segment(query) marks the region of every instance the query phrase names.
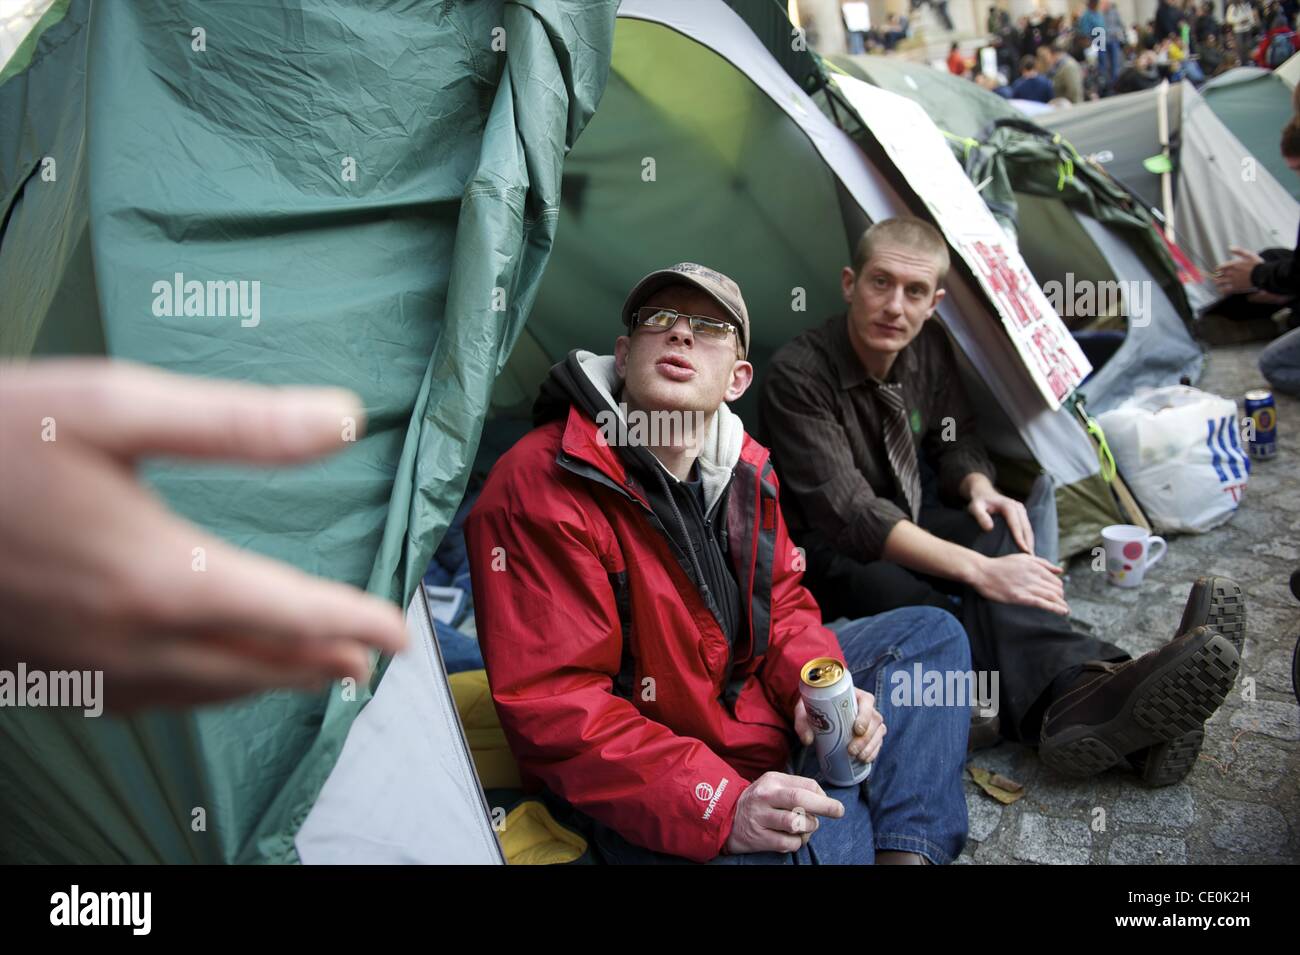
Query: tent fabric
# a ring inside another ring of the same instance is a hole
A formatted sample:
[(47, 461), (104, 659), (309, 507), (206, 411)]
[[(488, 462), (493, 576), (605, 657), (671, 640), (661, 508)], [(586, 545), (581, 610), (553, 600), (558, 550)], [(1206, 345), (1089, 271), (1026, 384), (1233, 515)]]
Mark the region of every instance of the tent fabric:
[[(1269, 71), (1253, 67), (1238, 67), (1217, 76), (1200, 89), (1200, 94), (1222, 123), (1296, 200), (1300, 200), (1300, 177), (1290, 170), (1281, 156), (1279, 145), (1282, 129), (1292, 115), (1293, 85), (1288, 85), (1278, 71)], [(1293, 56), (1288, 62), (1300, 67), (1300, 56)]]
[[(407, 604), (464, 489), (495, 379), (525, 321), (554, 239), (559, 212), (562, 160), (593, 112), (606, 81), (616, 1), (520, 0), (451, 4), (430, 1), (381, 10), (341, 3), (218, 4), (171, 0), (95, 4), (74, 0), (61, 18), (46, 17), (28, 63), (0, 85), (0, 353), (10, 356), (98, 352), (191, 373), (263, 382), (342, 385), (360, 392), (371, 426), (355, 448), (328, 460), (281, 472), (155, 463), (144, 474), (173, 508), (234, 543)], [(88, 720), (33, 709), (0, 711), (0, 855), (10, 861), (293, 861), (293, 840), (370, 692), (362, 686), (354, 703), (338, 693), (279, 693), (188, 713)], [(158, 316), (155, 284), (194, 280), (260, 282), (258, 317)], [(45, 156), (56, 161), (57, 177), (43, 178)], [(205, 29), (204, 50), (195, 49), (194, 25)], [(206, 829), (191, 826), (195, 809), (204, 810)]]
[[(666, 261), (703, 260), (735, 278), (745, 292), (753, 321), (754, 359), (761, 388), (763, 365), (777, 347), (842, 307), (837, 277), (863, 227), (873, 221), (910, 211), (900, 177), (869, 157), (813, 103), (726, 4), (675, 0), (625, 0), (621, 7), (611, 77), (604, 103), (565, 165), (566, 228), (561, 230), (526, 335), (537, 346), (530, 361), (539, 383), (548, 363), (575, 346), (608, 353), (619, 329), (617, 317), (622, 298), (637, 278)], [(1096, 455), (1069, 413), (1048, 411), (974, 279), (953, 273), (938, 317), (971, 361), (973, 389), (994, 406), (980, 421), (1011, 421), (1011, 435), (988, 435), (991, 444), (1013, 439), (1013, 453), (1033, 456), (1063, 488), (1097, 471)], [(525, 372), (507, 368), (509, 396), (531, 395)], [(735, 408), (743, 418), (752, 418), (753, 389)], [(644, 159), (655, 158), (655, 181), (641, 179)], [(572, 289), (584, 289), (583, 309), (572, 308)], [(702, 207), (699, 195), (711, 196), (712, 206)], [(675, 63), (672, 72), (658, 68), (666, 60)]]
[(501, 864), (504, 859), (459, 711), (439, 650), (422, 590), (412, 601), (406, 616), (410, 645), (392, 660), (375, 694), (353, 722), (340, 756), (294, 840), (299, 857), (305, 864), (422, 864)]
[(989, 125), (1000, 119), (1021, 119), (1024, 115), (1008, 101), (968, 80), (919, 62), (877, 55), (855, 55), (835, 54), (827, 58), (832, 66), (868, 83), (918, 102), (938, 127), (946, 133), (963, 138), (978, 138)]
[[(1170, 85), (1168, 94), (1171, 149), (1173, 156), (1173, 238), (1199, 269), (1207, 271), (1229, 258), (1231, 244), (1251, 248), (1292, 247), (1300, 214), (1300, 205), (1262, 162), (1253, 168), (1254, 180), (1242, 176), (1253, 153), (1234, 136), (1189, 82)], [(1159, 88), (1116, 96), (1042, 116), (1041, 124), (1063, 135), (1081, 153), (1091, 156), (1150, 207), (1162, 210), (1161, 177), (1144, 166), (1144, 161), (1162, 151), (1157, 139)]]
[(967, 172), (972, 181), (990, 181), (981, 194), (1021, 233), (1027, 261), (1040, 284), (1068, 288), (1072, 282), (1132, 282), (1141, 302), (1121, 299), (1122, 315), (1111, 317), (1127, 334), (1119, 351), (1081, 386), (1092, 415), (1116, 406), (1141, 387), (1169, 384), (1185, 376), (1196, 379), (1203, 365), (1203, 355), (1186, 328), (1192, 314), (1170, 254), (1148, 215), (1110, 178), (1079, 158), (1070, 144), (1022, 121), (995, 125), (977, 146), (964, 151)]

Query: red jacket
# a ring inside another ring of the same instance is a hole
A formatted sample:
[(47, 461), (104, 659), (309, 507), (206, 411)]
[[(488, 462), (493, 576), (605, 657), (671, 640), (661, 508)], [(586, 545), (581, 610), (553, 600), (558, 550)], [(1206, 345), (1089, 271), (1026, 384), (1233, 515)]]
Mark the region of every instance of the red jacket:
[[(743, 438), (725, 502), (729, 554), (745, 611), (733, 654), (717, 621), (648, 515), (648, 500), (615, 448), (603, 444), (591, 415), (571, 406), (567, 416), (531, 431), (497, 463), (465, 525), (474, 592), (477, 627), (496, 708), (527, 787), (545, 786), (638, 845), (702, 862), (717, 856), (728, 838), (737, 799), (749, 782), (768, 770), (784, 771), (794, 739), (792, 721), (802, 665), (816, 656), (842, 657), (835, 635), (821, 626), (820, 610), (800, 582), (798, 554), (785, 531), (768, 451), (747, 435), (725, 407), (719, 411)], [(732, 659), (731, 685), (740, 689), (733, 708), (722, 700)]]

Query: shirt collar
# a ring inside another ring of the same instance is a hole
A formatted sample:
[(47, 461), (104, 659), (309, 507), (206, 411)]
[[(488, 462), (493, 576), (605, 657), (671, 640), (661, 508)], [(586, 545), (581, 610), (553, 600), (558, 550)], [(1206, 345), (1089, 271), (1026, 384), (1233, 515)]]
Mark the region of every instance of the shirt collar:
[[(848, 328), (849, 315), (845, 312), (832, 320), (831, 350), (832, 360), (837, 372), (841, 390), (847, 390), (868, 383), (878, 386), (882, 383), (868, 372), (859, 358), (850, 338)], [(898, 355), (891, 367), (889, 382), (904, 383), (914, 375), (916, 362), (914, 347), (916, 338)]]

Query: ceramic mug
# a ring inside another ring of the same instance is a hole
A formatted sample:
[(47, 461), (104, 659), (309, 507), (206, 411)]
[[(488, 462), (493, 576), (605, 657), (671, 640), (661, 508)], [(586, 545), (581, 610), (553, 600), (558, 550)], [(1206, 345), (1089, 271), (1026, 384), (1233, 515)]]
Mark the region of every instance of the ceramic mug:
[[(1162, 537), (1150, 534), (1140, 526), (1120, 524), (1105, 527), (1102, 532), (1106, 569), (1109, 582), (1119, 587), (1135, 588), (1141, 585), (1145, 572), (1164, 556), (1167, 549), (1167, 543)], [(1152, 555), (1151, 550), (1158, 544), (1158, 553)]]

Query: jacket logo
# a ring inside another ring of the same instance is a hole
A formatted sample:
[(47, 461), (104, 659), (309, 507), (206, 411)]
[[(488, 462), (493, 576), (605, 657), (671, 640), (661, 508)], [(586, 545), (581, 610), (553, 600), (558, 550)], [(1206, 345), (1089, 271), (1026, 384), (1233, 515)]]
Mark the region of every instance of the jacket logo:
[(714, 791), (712, 786), (706, 782), (700, 782), (695, 788), (695, 795), (700, 801), (707, 802), (713, 797)]
[(699, 783), (696, 788), (696, 795), (702, 800), (706, 799), (705, 793), (709, 794), (707, 807), (701, 818), (707, 821), (711, 816), (728, 785), (729, 781), (728, 777), (723, 777), (720, 782), (716, 791), (707, 783)]

